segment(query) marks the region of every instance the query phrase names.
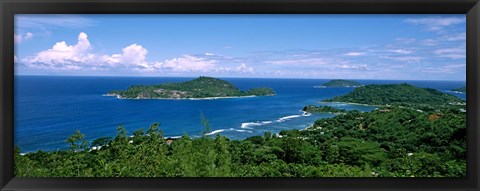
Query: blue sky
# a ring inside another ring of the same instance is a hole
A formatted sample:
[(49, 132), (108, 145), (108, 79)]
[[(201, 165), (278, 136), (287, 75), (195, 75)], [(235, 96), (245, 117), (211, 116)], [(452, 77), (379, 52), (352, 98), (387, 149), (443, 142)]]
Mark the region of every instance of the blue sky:
[(63, 75), (86, 76), (184, 76), (193, 77), (201, 75), (217, 77), (286, 78), (351, 79), (394, 79), (417, 80), (466, 80), (466, 64), (465, 15), (16, 15), (15, 20), (15, 75)]

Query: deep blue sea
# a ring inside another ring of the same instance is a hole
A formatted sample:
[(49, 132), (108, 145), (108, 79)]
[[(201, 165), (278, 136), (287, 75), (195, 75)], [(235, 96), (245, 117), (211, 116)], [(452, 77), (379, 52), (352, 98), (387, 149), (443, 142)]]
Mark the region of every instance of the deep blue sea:
[[(304, 129), (320, 118), (332, 117), (332, 114), (306, 114), (300, 110), (308, 104), (323, 105), (317, 101), (348, 93), (355, 88), (313, 88), (328, 81), (328, 79), (257, 79), (221, 78), (234, 84), (242, 90), (258, 87), (271, 87), (277, 92), (276, 96), (202, 100), (133, 100), (102, 96), (110, 90), (123, 90), (134, 84), (158, 84), (166, 82), (180, 82), (190, 80), (194, 78), (144, 77), (112, 77), (16, 76), (15, 81), (14, 126), (14, 140), (16, 145), (20, 146), (22, 152), (30, 152), (40, 150), (48, 151), (68, 148), (65, 140), (76, 130), (80, 130), (90, 141), (100, 137), (110, 136), (114, 138), (117, 125), (124, 125), (130, 134), (140, 128), (147, 130), (149, 126), (155, 122), (159, 122), (165, 136), (170, 137), (180, 136), (187, 134), (193, 137), (200, 136), (203, 128), (201, 121), (201, 115), (205, 116), (211, 127), (210, 136), (219, 133), (232, 139), (243, 139), (251, 136), (262, 135), (267, 131), (275, 133), (287, 129)], [(448, 90), (465, 86), (465, 82), (435, 81), (413, 81), (355, 80), (363, 84), (378, 84), (401, 83), (405, 82), (420, 87), (428, 87), (456, 95), (465, 100), (465, 94), (449, 92)], [(349, 104), (334, 103), (328, 105), (339, 108), (369, 111), (376, 107)]]

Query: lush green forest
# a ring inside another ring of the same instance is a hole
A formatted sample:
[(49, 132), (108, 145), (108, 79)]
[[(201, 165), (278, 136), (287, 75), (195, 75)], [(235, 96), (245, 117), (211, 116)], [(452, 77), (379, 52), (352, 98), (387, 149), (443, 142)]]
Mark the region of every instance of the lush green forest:
[[(383, 104), (379, 108), (370, 112), (347, 111), (326, 106), (305, 106), (304, 111), (311, 112), (329, 112), (339, 114), (332, 118), (319, 119), (310, 127), (304, 130), (285, 130), (278, 134), (266, 133), (262, 136), (255, 136), (242, 140), (231, 140), (219, 134), (212, 136), (206, 136), (211, 127), (206, 119), (202, 117), (203, 135), (199, 138), (192, 138), (186, 135), (178, 139), (165, 138), (158, 123), (151, 125), (145, 132), (142, 128), (130, 134), (122, 125), (117, 128), (115, 137), (105, 137), (89, 142), (81, 132), (77, 131), (64, 141), (71, 149), (51, 152), (39, 151), (22, 155), (20, 147), (15, 150), (15, 175), (21, 177), (205, 177), (461, 177), (466, 176), (466, 116), (464, 104), (455, 104), (459, 99), (432, 89), (423, 89), (404, 84), (398, 85), (372, 85), (361, 87), (346, 95), (331, 100), (337, 100), (371, 104)], [(425, 104), (431, 104), (428, 108)]]
[(466, 93), (466, 87), (462, 87), (460, 88), (452, 89), (451, 91), (461, 92)]
[(345, 80), (338, 79), (334, 80), (330, 80), (330, 81), (323, 84), (322, 86), (329, 87), (357, 87), (362, 86), (362, 84), (358, 82), (350, 80)]
[(412, 104), (433, 107), (456, 105), (461, 105), (466, 102), (453, 95), (446, 94), (437, 90), (429, 88), (420, 88), (404, 83), (402, 84), (372, 85), (368, 85), (357, 88), (347, 95), (339, 96), (323, 101), (330, 102), (349, 102), (374, 105), (410, 105)]
[(273, 89), (264, 87), (255, 88), (245, 91), (240, 90), (233, 84), (227, 81), (214, 78), (201, 76), (200, 77), (189, 81), (177, 83), (166, 83), (158, 85), (153, 85), (149, 86), (145, 85), (134, 85), (125, 90), (113, 90), (106, 95), (117, 96), (120, 98), (135, 98), (139, 99), (160, 98), (199, 98), (222, 97), (247, 96), (264, 96), (275, 95), (275, 91)]

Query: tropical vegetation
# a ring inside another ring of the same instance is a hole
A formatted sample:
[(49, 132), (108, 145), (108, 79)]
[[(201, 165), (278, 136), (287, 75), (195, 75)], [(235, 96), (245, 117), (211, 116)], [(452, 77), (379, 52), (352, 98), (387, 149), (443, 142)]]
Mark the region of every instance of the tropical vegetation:
[(329, 106), (323, 106), (307, 105), (302, 110), (302, 111), (312, 113), (343, 113), (347, 111), (343, 109), (339, 109)]

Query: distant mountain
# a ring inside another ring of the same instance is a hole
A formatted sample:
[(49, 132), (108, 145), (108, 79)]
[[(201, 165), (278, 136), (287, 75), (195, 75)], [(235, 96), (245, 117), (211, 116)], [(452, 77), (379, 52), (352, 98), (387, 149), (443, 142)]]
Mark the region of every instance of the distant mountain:
[(466, 93), (466, 87), (462, 87), (460, 88), (452, 89), (451, 91), (461, 92)]
[(348, 102), (375, 105), (400, 104), (408, 104), (449, 105), (460, 105), (464, 103), (464, 101), (452, 95), (444, 93), (434, 89), (428, 88), (420, 88), (404, 83), (402, 84), (372, 85), (368, 85), (357, 88), (350, 93), (342, 96), (338, 96), (324, 101), (329, 102)]
[(126, 90), (115, 90), (108, 93), (107, 96), (117, 96), (118, 98), (135, 99), (149, 99), (168, 98), (172, 99), (195, 98), (207, 98), (228, 97), (251, 96), (266, 96), (275, 95), (275, 91), (270, 88), (254, 88), (243, 92), (230, 82), (210, 77), (205, 77), (201, 76), (201, 77), (189, 81), (178, 83), (163, 83), (165, 84), (147, 86), (143, 85), (135, 85), (130, 87)]
[(359, 87), (363, 85), (358, 82), (349, 80), (345, 80), (337, 79), (335, 80), (331, 80), (328, 82), (323, 84), (322, 86), (327, 87)]

